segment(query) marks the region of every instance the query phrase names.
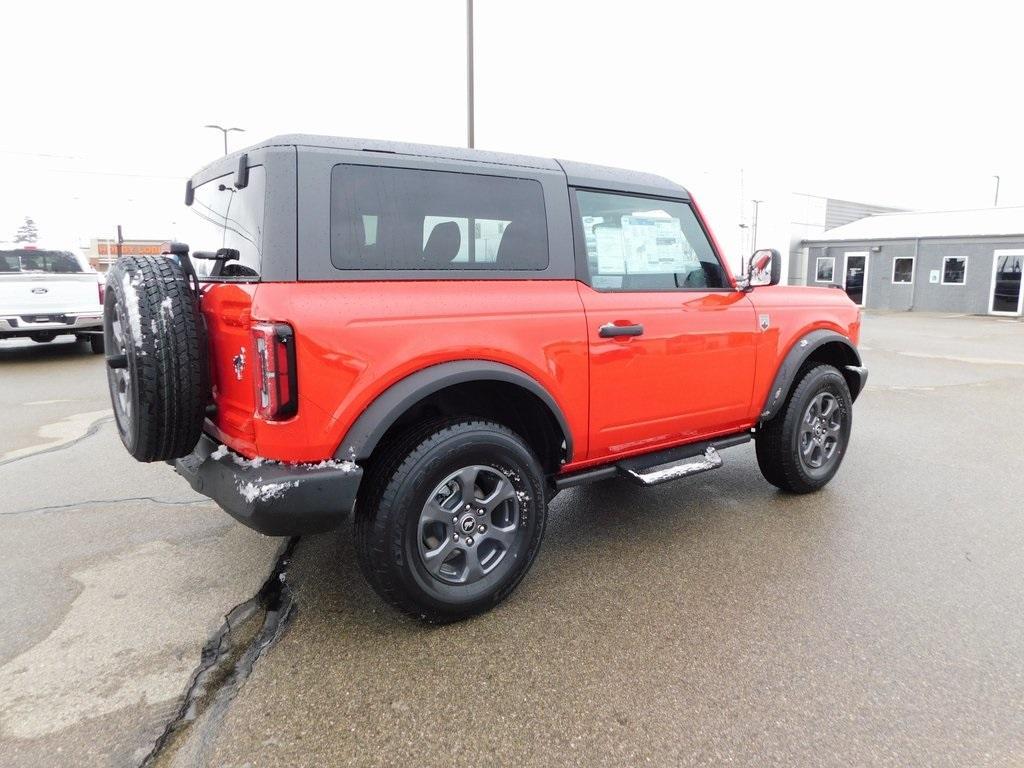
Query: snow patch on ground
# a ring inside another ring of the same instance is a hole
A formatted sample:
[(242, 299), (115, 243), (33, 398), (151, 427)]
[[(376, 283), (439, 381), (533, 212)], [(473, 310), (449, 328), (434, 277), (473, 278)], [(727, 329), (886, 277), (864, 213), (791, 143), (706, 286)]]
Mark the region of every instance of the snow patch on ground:
[(225, 444), (220, 444), (214, 452), (210, 454), (210, 458), (214, 460), (218, 460), (224, 458), (231, 451)]

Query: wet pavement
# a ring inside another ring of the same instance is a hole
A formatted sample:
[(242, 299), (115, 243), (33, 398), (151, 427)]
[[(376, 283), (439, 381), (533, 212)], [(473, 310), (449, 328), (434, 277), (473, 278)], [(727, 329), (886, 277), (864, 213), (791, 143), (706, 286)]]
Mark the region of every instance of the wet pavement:
[[(215, 716), (201, 719), (160, 756), (160, 765), (264, 766), (509, 765), (1020, 765), (1024, 760), (1024, 461), (1020, 408), (1024, 398), (1024, 323), (969, 317), (874, 315), (867, 317), (861, 346), (872, 378), (855, 408), (853, 441), (839, 476), (819, 494), (801, 497), (781, 495), (761, 479), (751, 445), (723, 452), (723, 469), (642, 492), (626, 482), (610, 481), (561, 493), (552, 503), (546, 539), (531, 573), (508, 601), (489, 614), (450, 627), (424, 627), (382, 605), (358, 575), (348, 533), (303, 538), (293, 553), (286, 577), (297, 605), (289, 625)], [(43, 749), (91, 750), (79, 763), (127, 765), (139, 755), (113, 736), (118, 726), (135, 735), (173, 709), (171, 678), (183, 689), (203, 643), (231, 607), (257, 590), (275, 553), (192, 495), (164, 471), (94, 447), (130, 494), (160, 499), (158, 506), (136, 501), (0, 516), (5, 603), (16, 617), (0, 628), (0, 765), (35, 764)], [(48, 464), (0, 465), (4, 488), (28, 473), (15, 504), (56, 507), (60, 498), (107, 498), (106, 473), (65, 470), (62, 484), (38, 481)], [(28, 461), (48, 462), (103, 441), (119, 448), (111, 429), (101, 426), (93, 437)], [(135, 607), (127, 613), (117, 608), (117, 584), (128, 584)], [(168, 606), (183, 599), (193, 604), (193, 622)], [(91, 705), (105, 712), (96, 719), (81, 715)], [(117, 628), (109, 647), (95, 640)]]
[(5, 607), (0, 639), (0, 766), (138, 766), (177, 711), (204, 645), (233, 606), (254, 596), (273, 567), (281, 541), (260, 536), (237, 524), (179, 480), (166, 464), (142, 465), (132, 461), (119, 442), (111, 418), (101, 359), (90, 354), (87, 346), (60, 342), (50, 345), (0, 343), (0, 369), (5, 407), (0, 420), (0, 599)]

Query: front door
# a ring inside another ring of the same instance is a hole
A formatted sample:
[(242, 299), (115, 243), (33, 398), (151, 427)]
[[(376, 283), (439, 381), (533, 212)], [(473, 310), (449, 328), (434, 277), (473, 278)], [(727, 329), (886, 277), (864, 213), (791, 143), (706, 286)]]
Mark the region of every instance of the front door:
[(994, 255), (989, 311), (993, 315), (1021, 315), (1024, 303), (1024, 292), (1022, 292), (1022, 271), (1024, 271), (1024, 250), (995, 250)]
[(850, 252), (846, 254), (844, 274), (844, 288), (847, 294), (855, 304), (861, 307), (865, 306), (867, 281), (868, 252)]
[(578, 257), (585, 262), (589, 285), (579, 285), (587, 320), (590, 355), (590, 440), (588, 459), (601, 458), (676, 444), (741, 428), (749, 414), (754, 370), (757, 319), (751, 302), (731, 285), (691, 206), (687, 202), (583, 190), (576, 191)]

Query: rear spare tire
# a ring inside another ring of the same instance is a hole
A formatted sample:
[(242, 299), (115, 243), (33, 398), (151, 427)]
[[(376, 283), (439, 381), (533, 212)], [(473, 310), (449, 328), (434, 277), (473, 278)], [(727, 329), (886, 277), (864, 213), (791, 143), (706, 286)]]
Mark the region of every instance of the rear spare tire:
[(104, 345), (107, 356), (107, 378), (116, 422), (122, 442), (133, 457), (140, 461), (151, 462), (178, 458), (190, 452), (200, 438), (209, 391), (206, 336), (197, 300), (180, 265), (167, 258), (121, 257), (110, 271), (104, 303)]

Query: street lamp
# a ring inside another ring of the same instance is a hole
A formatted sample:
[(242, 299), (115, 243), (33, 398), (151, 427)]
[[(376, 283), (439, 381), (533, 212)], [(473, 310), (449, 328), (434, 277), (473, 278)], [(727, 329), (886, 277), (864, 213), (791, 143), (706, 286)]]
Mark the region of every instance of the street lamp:
[(206, 128), (215, 129), (221, 131), (223, 136), (223, 141), (224, 155), (228, 154), (227, 134), (233, 131), (240, 132), (244, 132), (245, 129), (234, 127), (227, 128), (214, 124), (210, 124), (203, 126)]
[(468, 148), (473, 148), (475, 144), (474, 105), (474, 49), (473, 34), (474, 30), (473, 11), (473, 0), (467, 0), (466, 8), (467, 28), (467, 129)]

